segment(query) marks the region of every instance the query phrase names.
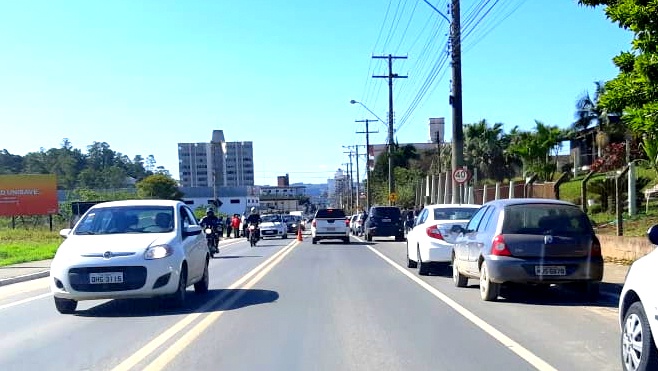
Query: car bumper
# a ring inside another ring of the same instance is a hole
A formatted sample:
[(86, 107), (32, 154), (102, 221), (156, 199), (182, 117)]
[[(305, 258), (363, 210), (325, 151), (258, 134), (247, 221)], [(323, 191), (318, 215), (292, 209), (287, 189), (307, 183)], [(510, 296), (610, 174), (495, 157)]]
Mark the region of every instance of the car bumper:
[[(589, 259), (524, 259), (509, 257), (499, 257), (495, 256), (487, 260), (487, 267), (490, 280), (497, 283), (511, 282), (516, 283), (565, 283), (577, 281), (602, 281), (604, 265), (601, 257)], [(556, 266), (565, 268), (565, 275), (538, 275), (535, 271), (535, 266)]]
[(270, 237), (280, 237), (284, 235), (284, 232), (279, 229), (261, 229), (260, 232), (260, 236), (261, 238)]
[[(170, 294), (177, 291), (180, 274), (180, 260), (173, 257), (146, 261), (142, 258), (115, 258), (117, 262), (89, 262), (63, 266), (52, 265), (50, 275), (50, 283), (51, 291), (55, 297), (81, 301), (86, 300), (132, 298), (147, 298)], [(90, 284), (90, 273), (99, 273), (102, 272), (122, 272), (124, 282), (120, 284)]]
[(375, 227), (368, 227), (368, 234), (372, 236), (377, 237), (396, 236), (404, 234), (404, 230), (403, 226), (379, 226)]
[(423, 262), (433, 262), (446, 263), (452, 261), (453, 246), (447, 243), (443, 243), (431, 242), (426, 248), (426, 255), (421, 250), (421, 258)]
[(312, 238), (317, 240), (326, 239), (340, 239), (349, 238), (349, 230), (345, 229), (347, 230), (342, 231), (328, 232), (318, 232), (317, 230), (313, 230), (311, 234)]

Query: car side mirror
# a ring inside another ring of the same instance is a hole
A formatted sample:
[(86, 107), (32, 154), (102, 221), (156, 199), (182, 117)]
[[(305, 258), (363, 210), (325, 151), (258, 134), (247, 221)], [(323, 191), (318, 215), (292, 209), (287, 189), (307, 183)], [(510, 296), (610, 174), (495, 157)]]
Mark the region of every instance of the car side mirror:
[(185, 237), (197, 235), (201, 233), (203, 231), (202, 230), (201, 226), (197, 225), (190, 225), (186, 227), (185, 227), (183, 231), (183, 237)]
[(70, 233), (72, 229), (66, 228), (68, 229), (63, 229), (59, 231), (59, 235), (64, 238), (67, 238)]
[(658, 245), (658, 225), (654, 225), (650, 227), (647, 232), (647, 237), (650, 242), (655, 245)]

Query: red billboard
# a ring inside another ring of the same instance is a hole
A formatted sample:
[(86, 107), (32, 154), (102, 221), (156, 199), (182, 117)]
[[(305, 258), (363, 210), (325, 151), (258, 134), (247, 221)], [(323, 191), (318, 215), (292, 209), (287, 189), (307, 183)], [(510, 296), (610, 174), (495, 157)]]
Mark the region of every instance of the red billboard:
[(0, 216), (39, 215), (46, 215), (58, 213), (57, 187), (56, 176), (47, 174), (22, 174), (20, 175), (0, 175)]

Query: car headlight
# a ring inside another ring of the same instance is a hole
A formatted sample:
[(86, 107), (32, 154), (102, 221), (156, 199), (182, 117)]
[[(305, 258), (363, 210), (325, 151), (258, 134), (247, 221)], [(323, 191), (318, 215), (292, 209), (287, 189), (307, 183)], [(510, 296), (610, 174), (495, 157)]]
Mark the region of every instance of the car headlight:
[(150, 247), (146, 250), (144, 254), (144, 258), (148, 260), (165, 258), (173, 254), (173, 248), (168, 245), (158, 245)]

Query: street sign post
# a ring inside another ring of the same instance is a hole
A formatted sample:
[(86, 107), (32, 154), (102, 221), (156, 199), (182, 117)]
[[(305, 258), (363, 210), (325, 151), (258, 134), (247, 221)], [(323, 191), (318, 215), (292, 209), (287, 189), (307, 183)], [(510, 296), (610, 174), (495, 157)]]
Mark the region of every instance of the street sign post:
[(463, 184), (470, 180), (471, 175), (469, 170), (468, 169), (464, 167), (465, 168), (459, 168), (454, 170), (452, 174), (453, 178), (454, 181), (459, 184)]

